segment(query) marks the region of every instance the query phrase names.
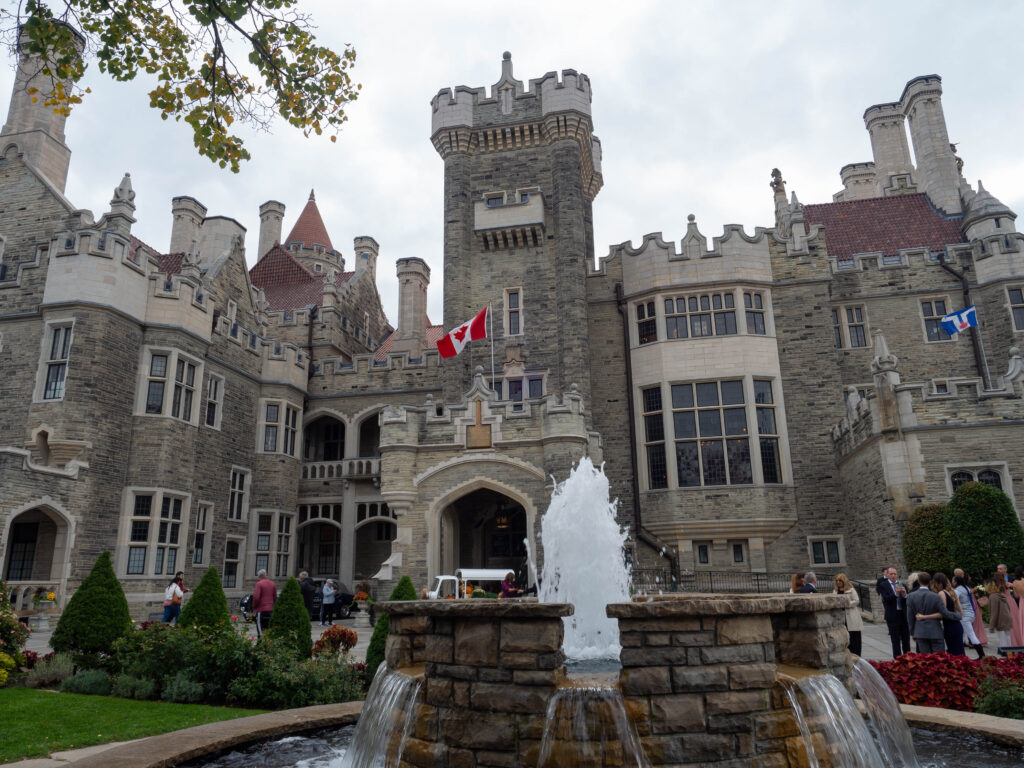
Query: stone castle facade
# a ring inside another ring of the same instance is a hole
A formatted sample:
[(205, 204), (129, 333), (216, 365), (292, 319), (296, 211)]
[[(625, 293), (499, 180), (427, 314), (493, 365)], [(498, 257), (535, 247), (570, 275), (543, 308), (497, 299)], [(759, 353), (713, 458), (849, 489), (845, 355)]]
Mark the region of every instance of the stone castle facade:
[[(444, 166), (444, 319), (432, 326), (426, 314), (429, 266), (416, 256), (397, 259), (400, 297), (396, 328), (385, 317), (376, 285), (379, 244), (370, 236), (354, 238), (351, 268), (333, 244), (312, 195), (284, 238), (285, 205), (271, 200), (259, 209), (259, 252), (247, 269), (243, 225), (185, 196), (172, 200), (173, 229), (166, 254), (138, 239), (132, 183), (126, 174), (102, 216), (78, 209), (62, 194), (71, 152), (64, 143), (64, 120), (23, 98), (37, 68), (24, 56), (0, 146), (0, 443), (0, 576), (15, 584), (19, 609), (42, 587), (70, 595), (101, 551), (108, 548), (136, 613), (152, 611), (174, 570), (195, 582), (204, 568), (216, 565), (232, 598), (249, 592), (260, 567), (279, 580), (303, 570), (349, 584), (372, 577), (379, 596), (404, 572), (419, 586), (458, 567), (508, 568), (524, 574), (553, 487), (583, 455), (603, 462), (630, 532), (633, 563), (680, 575), (701, 571), (770, 572), (814, 568), (866, 576), (900, 557), (900, 527), (916, 504), (945, 501), (958, 483), (973, 479), (998, 485), (1015, 500), (1024, 481), (1024, 363), (1018, 349), (1024, 329), (1024, 253), (1012, 212), (982, 187), (968, 185), (946, 134), (938, 76), (915, 77), (897, 102), (870, 107), (864, 115), (875, 160), (845, 166), (834, 202), (803, 206), (773, 172), (774, 222), (749, 234), (732, 224), (709, 243), (692, 216), (678, 244), (653, 233), (595, 260), (592, 204), (602, 185), (600, 142), (592, 131), (590, 79), (570, 69), (522, 83), (505, 54), (500, 79), (489, 88), (445, 88), (432, 99), (432, 142)], [(494, 347), (479, 341), (442, 363), (433, 343), (490, 304)], [(974, 303), (981, 327), (949, 338), (940, 328), (940, 316)]]

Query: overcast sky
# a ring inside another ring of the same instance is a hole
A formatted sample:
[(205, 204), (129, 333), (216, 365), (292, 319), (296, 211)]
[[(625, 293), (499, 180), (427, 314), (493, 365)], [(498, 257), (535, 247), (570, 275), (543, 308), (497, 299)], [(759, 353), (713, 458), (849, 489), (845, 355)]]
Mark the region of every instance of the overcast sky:
[[(286, 204), (285, 235), (314, 187), (333, 244), (352, 265), (352, 237), (368, 233), (382, 244), (377, 276), (387, 315), (394, 321), (398, 302), (393, 261), (410, 255), (424, 258), (433, 270), (428, 312), (435, 323), (442, 317), (442, 163), (430, 144), (430, 99), (440, 88), (457, 85), (490, 86), (499, 78), (502, 51), (512, 51), (515, 75), (524, 82), (552, 70), (575, 68), (592, 78), (594, 131), (602, 139), (604, 184), (594, 207), (597, 256), (607, 254), (608, 246), (660, 230), (667, 241), (682, 239), (691, 212), (705, 236), (719, 235), (725, 223), (769, 226), (774, 222), (769, 171), (776, 165), (804, 203), (832, 201), (842, 164), (872, 159), (862, 111), (874, 103), (897, 101), (908, 79), (933, 72), (943, 77), (943, 104), (951, 140), (958, 143), (968, 181), (983, 180), (987, 189), (1016, 211), (1024, 210), (1024, 95), (1020, 38), (1024, 4), (1013, 2), (646, 2), (405, 2), (302, 0), (300, 7), (315, 16), (321, 41), (332, 46), (351, 42), (359, 53), (353, 76), (364, 88), (336, 145), (324, 137), (307, 139), (283, 123), (246, 139), (253, 158), (237, 176), (196, 155), (187, 125), (162, 122), (147, 101), (152, 82), (114, 83), (90, 66), (87, 83), (93, 91), (68, 119), (67, 139), (73, 153), (66, 195), (77, 205), (102, 215), (123, 172), (130, 171), (137, 196), (135, 235), (162, 251), (168, 249), (171, 197), (191, 194), (213, 214), (232, 216), (248, 228), (248, 261), (257, 258), (258, 205), (270, 198)], [(9, 66), (0, 78), (3, 93), (10, 94), (12, 75)]]

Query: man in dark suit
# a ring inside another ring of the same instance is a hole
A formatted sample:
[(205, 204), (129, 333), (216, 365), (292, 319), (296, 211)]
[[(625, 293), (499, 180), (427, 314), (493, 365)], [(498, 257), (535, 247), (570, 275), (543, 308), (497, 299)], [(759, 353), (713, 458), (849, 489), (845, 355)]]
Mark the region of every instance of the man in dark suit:
[(808, 594), (817, 592), (816, 580), (816, 575), (812, 570), (804, 574), (805, 585), (800, 589), (800, 593), (806, 593)]
[(893, 659), (911, 650), (906, 608), (907, 596), (907, 587), (899, 581), (896, 567), (888, 567), (876, 585), (876, 590), (881, 598), (884, 609), (884, 616), (891, 642)]
[[(928, 573), (921, 573), (918, 580), (921, 588), (907, 596), (907, 617), (911, 636), (916, 640), (919, 653), (941, 653), (945, 651), (944, 635), (942, 617), (948, 613), (943, 597), (928, 588), (931, 580)], [(917, 619), (918, 615), (935, 617)], [(948, 617), (952, 618), (961, 614), (953, 613)]]

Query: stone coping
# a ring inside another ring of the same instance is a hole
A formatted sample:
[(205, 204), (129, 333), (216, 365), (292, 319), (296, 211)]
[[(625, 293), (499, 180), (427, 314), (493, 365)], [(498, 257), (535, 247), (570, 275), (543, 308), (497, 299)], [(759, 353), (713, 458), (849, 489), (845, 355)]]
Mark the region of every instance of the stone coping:
[(573, 615), (574, 605), (567, 603), (540, 603), (533, 599), (478, 599), (444, 600), (390, 601), (377, 604), (383, 611), (393, 616), (427, 616), (447, 618), (519, 618), (528, 619), (555, 618)]
[(607, 616), (611, 618), (641, 619), (666, 617), (798, 613), (845, 609), (849, 603), (843, 595), (825, 594), (775, 595), (751, 594), (713, 594), (687, 593), (655, 596), (641, 596), (628, 603), (611, 603), (606, 608)]
[(900, 708), (909, 726), (930, 730), (972, 734), (1006, 746), (1024, 747), (1024, 723), (1019, 720), (947, 709), (901, 704)]
[(97, 754), (86, 756), (66, 764), (75, 768), (168, 768), (237, 746), (280, 736), (322, 728), (354, 724), (358, 720), (364, 701), (354, 701), (274, 712), (212, 723), (154, 736), (113, 747)]

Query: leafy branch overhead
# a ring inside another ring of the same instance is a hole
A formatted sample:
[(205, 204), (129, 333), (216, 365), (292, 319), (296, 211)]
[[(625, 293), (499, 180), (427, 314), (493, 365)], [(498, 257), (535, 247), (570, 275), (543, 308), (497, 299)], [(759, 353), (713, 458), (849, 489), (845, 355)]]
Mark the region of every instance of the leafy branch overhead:
[(339, 53), (317, 44), (311, 18), (295, 9), (299, 0), (49, 0), (0, 0), (0, 9), (8, 41), (14, 43), (20, 33), (21, 51), (42, 56), (44, 81), (51, 85), (49, 92), (29, 91), (34, 99), (64, 115), (89, 91), (78, 86), (87, 67), (79, 53), (84, 43), (102, 71), (118, 81), (131, 81), (142, 72), (156, 77), (156, 86), (149, 92), (150, 104), (166, 119), (185, 120), (192, 128), (198, 153), (235, 172), (250, 156), (237, 132), (236, 124), (267, 131), (275, 113), (307, 135), (329, 133), (332, 141), (347, 118), (344, 111), (348, 103), (356, 99), (361, 86), (352, 82), (349, 73), (357, 54), (349, 44)]

